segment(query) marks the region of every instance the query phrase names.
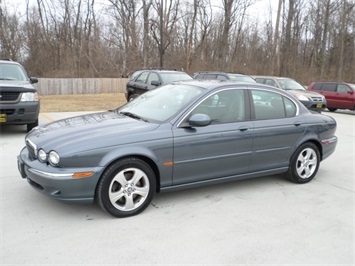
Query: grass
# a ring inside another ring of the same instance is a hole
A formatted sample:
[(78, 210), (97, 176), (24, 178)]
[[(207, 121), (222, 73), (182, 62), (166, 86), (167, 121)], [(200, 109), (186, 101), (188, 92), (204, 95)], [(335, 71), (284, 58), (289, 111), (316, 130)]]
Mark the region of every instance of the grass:
[(40, 96), (41, 105), (40, 112), (44, 113), (47, 112), (64, 112), (87, 111), (97, 111), (113, 109), (122, 105), (127, 102), (123, 93), (106, 93), (102, 94), (90, 94), (58, 95), (52, 95)]

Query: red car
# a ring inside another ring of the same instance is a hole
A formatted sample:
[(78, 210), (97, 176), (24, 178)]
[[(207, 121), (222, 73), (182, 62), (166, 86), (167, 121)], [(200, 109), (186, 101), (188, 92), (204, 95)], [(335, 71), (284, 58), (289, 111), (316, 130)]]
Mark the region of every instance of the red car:
[(328, 110), (333, 112), (339, 109), (344, 109), (355, 110), (355, 84), (348, 83), (342, 82), (313, 82), (309, 85), (308, 90), (317, 92), (325, 96), (327, 102), (327, 106)]

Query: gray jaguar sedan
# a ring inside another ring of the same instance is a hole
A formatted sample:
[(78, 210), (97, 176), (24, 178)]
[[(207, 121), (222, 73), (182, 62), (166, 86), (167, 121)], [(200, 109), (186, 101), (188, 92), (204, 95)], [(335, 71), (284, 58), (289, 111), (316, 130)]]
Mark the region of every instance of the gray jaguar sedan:
[(169, 84), (148, 92), (114, 110), (69, 118), (37, 127), (27, 134), (25, 138), (26, 145), (18, 157), (18, 165), (21, 175), (35, 189), (53, 198), (68, 202), (81, 202), (88, 203), (96, 200), (103, 210), (116, 217), (125, 217), (138, 214), (148, 207), (155, 193), (196, 187), (230, 181), (284, 173), (287, 178), (296, 183), (306, 183), (314, 178), (322, 161), (334, 152), (337, 143), (335, 119), (324, 115), (312, 113), (294, 97), (286, 92), (259, 84), (218, 81), (200, 81), (194, 80)]

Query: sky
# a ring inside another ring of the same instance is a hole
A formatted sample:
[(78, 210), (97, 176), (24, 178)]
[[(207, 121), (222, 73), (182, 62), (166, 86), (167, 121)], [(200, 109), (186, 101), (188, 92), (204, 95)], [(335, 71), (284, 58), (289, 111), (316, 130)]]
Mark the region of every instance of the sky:
[[(278, 1), (279, 0), (255, 0), (255, 4), (249, 8), (249, 15), (253, 18), (259, 18), (263, 17), (268, 18), (270, 14), (270, 6), (274, 17), (276, 16)], [(22, 13), (24, 13), (26, 6), (27, 1), (31, 3), (36, 3), (37, 0), (6, 0), (0, 0), (0, 4), (2, 2), (3, 5), (5, 2), (8, 8), (13, 10), (17, 10)], [(220, 0), (212, 0), (215, 1), (217, 5), (219, 5), (218, 3), (222, 1)], [(105, 2), (105, 0), (96, 0), (97, 3), (101, 2)]]

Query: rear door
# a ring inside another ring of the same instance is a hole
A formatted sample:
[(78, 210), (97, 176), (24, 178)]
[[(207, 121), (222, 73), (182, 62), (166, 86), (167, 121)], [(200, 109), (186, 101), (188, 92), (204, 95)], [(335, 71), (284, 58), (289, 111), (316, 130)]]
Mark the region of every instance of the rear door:
[(265, 171), (277, 168), (287, 167), (289, 163), (289, 159), (294, 149), (295, 145), (304, 133), (306, 127), (301, 119), (297, 115), (297, 105), (290, 99), (277, 93), (270, 91), (263, 91), (255, 89), (251, 90), (253, 127), (254, 137), (252, 161), (251, 162), (251, 172)]

